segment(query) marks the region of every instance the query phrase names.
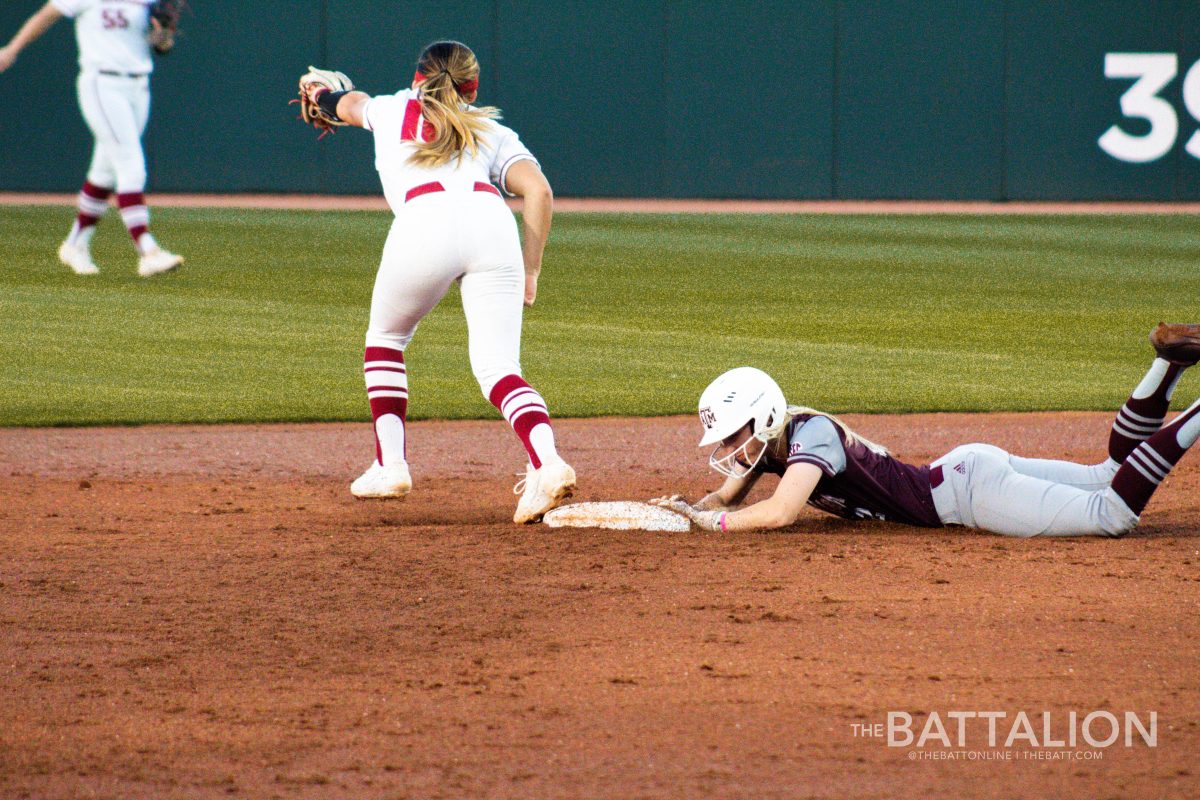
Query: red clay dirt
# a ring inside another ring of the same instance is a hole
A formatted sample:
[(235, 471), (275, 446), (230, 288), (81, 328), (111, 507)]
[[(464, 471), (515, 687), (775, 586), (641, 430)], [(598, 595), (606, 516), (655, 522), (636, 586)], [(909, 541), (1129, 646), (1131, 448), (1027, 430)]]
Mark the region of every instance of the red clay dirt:
[[(499, 422), (413, 423), (410, 448), (417, 488), (405, 503), (353, 501), (346, 486), (370, 458), (369, 428), (364, 424), (0, 430), (0, 796), (7, 798), (145, 797), (572, 798), (1197, 797), (1200, 560), (1200, 463), (1187, 458), (1151, 502), (1138, 532), (1122, 540), (1015, 540), (958, 529), (933, 531), (809, 515), (788, 531), (742, 535), (660, 534), (513, 526), (511, 484), (522, 462), (519, 446)], [(711, 486), (692, 418), (567, 420), (557, 423), (564, 453), (579, 469), (582, 499), (640, 499), (675, 490), (694, 496)], [(961, 442), (984, 440), (1031, 455), (1100, 460), (1111, 417), (1102, 414), (850, 416), (850, 422), (913, 461), (929, 460)], [(912, 713), (917, 734), (930, 715), (961, 711), (1027, 712), (1040, 739), (1044, 711), (1061, 739), (1069, 712), (1157, 713), (1157, 744), (1073, 749), (989, 748), (985, 728), (969, 728), (966, 746), (891, 747), (852, 726), (886, 722), (889, 710)]]

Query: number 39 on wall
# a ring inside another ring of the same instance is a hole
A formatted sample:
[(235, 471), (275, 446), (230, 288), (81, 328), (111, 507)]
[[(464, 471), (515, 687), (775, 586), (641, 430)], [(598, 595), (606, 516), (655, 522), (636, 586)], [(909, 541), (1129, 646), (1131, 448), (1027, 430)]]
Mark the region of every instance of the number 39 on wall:
[[(1135, 163), (1152, 162), (1166, 155), (1175, 144), (1179, 130), (1179, 122), (1175, 107), (1158, 95), (1178, 74), (1178, 59), (1175, 53), (1106, 53), (1104, 65), (1104, 76), (1111, 79), (1138, 79), (1120, 98), (1121, 113), (1126, 117), (1146, 120), (1151, 128), (1143, 135), (1131, 135), (1117, 125), (1110, 127), (1098, 140), (1099, 146), (1110, 156), (1123, 161)], [(1200, 121), (1200, 60), (1188, 70), (1183, 83), (1183, 98), (1188, 114)], [(1185, 145), (1186, 152), (1200, 160), (1200, 131), (1195, 131)]]

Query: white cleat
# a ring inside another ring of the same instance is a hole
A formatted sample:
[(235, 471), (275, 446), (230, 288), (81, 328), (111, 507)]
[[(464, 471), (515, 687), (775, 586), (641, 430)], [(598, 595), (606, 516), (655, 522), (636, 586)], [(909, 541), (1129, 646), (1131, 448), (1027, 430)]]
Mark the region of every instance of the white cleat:
[(404, 462), (394, 465), (382, 466), (375, 460), (365, 473), (351, 483), (351, 492), (355, 497), (363, 499), (378, 498), (403, 498), (411, 491), (412, 481), (408, 465)]
[(545, 513), (559, 505), (573, 494), (576, 487), (576, 474), (572, 467), (560, 460), (555, 462), (547, 462), (539, 469), (534, 469), (531, 465), (527, 465), (526, 475), (514, 488), (514, 493), (522, 493), (514, 517), (514, 523), (523, 524), (539, 521)]
[(99, 269), (94, 263), (88, 250), (73, 245), (67, 242), (63, 242), (58, 251), (58, 256), (61, 262), (70, 268), (78, 275), (94, 275), (99, 273)]
[(184, 257), (159, 248), (150, 251), (140, 257), (138, 269), (139, 277), (149, 277), (170, 271), (180, 266), (184, 262)]

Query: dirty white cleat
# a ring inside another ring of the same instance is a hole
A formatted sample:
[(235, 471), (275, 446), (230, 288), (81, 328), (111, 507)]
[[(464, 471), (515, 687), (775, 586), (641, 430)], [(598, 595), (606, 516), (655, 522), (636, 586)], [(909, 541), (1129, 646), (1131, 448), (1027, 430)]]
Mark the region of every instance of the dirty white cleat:
[(88, 250), (71, 244), (67, 242), (63, 242), (58, 251), (58, 256), (61, 262), (72, 269), (77, 275), (94, 275), (99, 273), (99, 269), (94, 263)]
[(142, 277), (149, 277), (170, 271), (181, 265), (185, 261), (183, 257), (160, 248), (156, 248), (145, 253), (139, 258), (138, 274)]
[(522, 493), (514, 517), (514, 523), (521, 524), (539, 521), (546, 512), (556, 507), (572, 495), (576, 487), (576, 474), (572, 467), (559, 459), (554, 462), (544, 462), (540, 469), (534, 469), (531, 465), (527, 465), (526, 475), (514, 488), (514, 493)]
[(354, 496), (360, 498), (403, 498), (411, 491), (412, 481), (408, 466), (404, 461), (398, 464), (383, 466), (376, 460), (369, 469), (351, 483), (351, 491)]

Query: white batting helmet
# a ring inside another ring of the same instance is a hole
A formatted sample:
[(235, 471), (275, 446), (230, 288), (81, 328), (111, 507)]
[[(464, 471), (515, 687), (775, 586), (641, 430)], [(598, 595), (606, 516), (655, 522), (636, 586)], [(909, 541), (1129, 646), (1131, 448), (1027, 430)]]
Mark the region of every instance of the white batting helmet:
[(701, 394), (699, 402), (699, 416), (705, 430), (698, 446), (702, 447), (715, 444), (732, 435), (748, 423), (752, 423), (752, 434), (757, 435), (781, 421), (787, 409), (787, 402), (778, 384), (767, 373), (752, 367), (740, 367), (728, 371), (716, 378)]

